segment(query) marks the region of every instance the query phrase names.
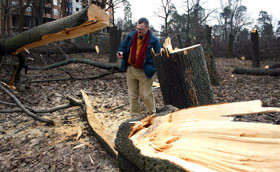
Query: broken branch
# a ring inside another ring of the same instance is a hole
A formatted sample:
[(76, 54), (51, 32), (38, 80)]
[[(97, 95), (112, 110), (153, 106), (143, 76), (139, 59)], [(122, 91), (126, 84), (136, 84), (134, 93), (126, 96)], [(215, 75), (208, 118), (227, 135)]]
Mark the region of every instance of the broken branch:
[(107, 72), (106, 72), (99, 74), (95, 76), (87, 77), (79, 78), (81, 77), (75, 77), (55, 79), (45, 80), (30, 81), (27, 83), (36, 83), (51, 82), (63, 81), (76, 80), (92, 80), (104, 77), (105, 76), (119, 72), (121, 71), (109, 71)]
[(117, 71), (120, 67), (119, 64), (115, 64), (111, 63), (106, 64), (99, 62), (93, 61), (88, 59), (78, 58), (70, 58), (63, 61), (61, 61), (57, 63), (52, 64), (48, 66), (42, 67), (31, 67), (33, 66), (27, 67), (31, 70), (47, 70), (57, 68), (61, 66), (64, 66), (73, 63), (81, 63), (90, 65), (103, 69), (109, 70), (113, 69), (117, 69)]
[(0, 87), (4, 92), (10, 96), (20, 109), (22, 109), (22, 111), (23, 111), (29, 116), (36, 120), (47, 123), (47, 124), (54, 125), (54, 122), (51, 120), (40, 117), (33, 113), (24, 106), (13, 94), (2, 85), (2, 83), (0, 83)]

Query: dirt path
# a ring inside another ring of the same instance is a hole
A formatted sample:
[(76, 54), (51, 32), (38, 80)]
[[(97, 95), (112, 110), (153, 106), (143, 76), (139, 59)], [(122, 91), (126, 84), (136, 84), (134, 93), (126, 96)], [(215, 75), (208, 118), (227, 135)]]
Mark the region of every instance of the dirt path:
[[(119, 171), (116, 160), (109, 156), (89, 131), (88, 126), (83, 116), (83, 111), (78, 107), (74, 107), (51, 114), (45, 114), (45, 117), (55, 120), (56, 127), (48, 126), (39, 122), (35, 122), (25, 115), (20, 113), (6, 114), (0, 114), (0, 171), (37, 171), (80, 171), (86, 171), (115, 172)], [(128, 112), (128, 104), (125, 74), (121, 73), (117, 73), (100, 79), (88, 81), (71, 81), (39, 83), (25, 83), (18, 86), (17, 90), (14, 94), (26, 105), (36, 108), (42, 108), (53, 107), (57, 105), (66, 103), (65, 97), (69, 95), (76, 98), (81, 99), (80, 89), (85, 90), (93, 101), (93, 106), (96, 114), (104, 118), (108, 119), (108, 123), (113, 120), (124, 120), (129, 117)], [(260, 99), (263, 101), (265, 106), (275, 106), (280, 107), (280, 86), (279, 77), (236, 75), (232, 75), (233, 68), (237, 66), (241, 67), (250, 66), (251, 61), (243, 61), (236, 59), (217, 58), (217, 65), (221, 80), (221, 86), (213, 87), (214, 96), (215, 102), (231, 102)], [(74, 64), (62, 68), (68, 71), (75, 72), (75, 76), (90, 76), (103, 71), (86, 65)], [(235, 120), (252, 121), (258, 121), (274, 123), (279, 123), (280, 118), (279, 114), (259, 115), (252, 115), (246, 118), (238, 118)], [(23, 75), (23, 81), (38, 79), (48, 79), (41, 76), (36, 78), (36, 75), (62, 74), (61, 70), (56, 69), (51, 71), (32, 71), (27, 75)], [(159, 109), (163, 104), (160, 89), (156, 88), (154, 92), (156, 100), (156, 104)], [(4, 93), (0, 91), (0, 100), (12, 102)], [(0, 104), (0, 109), (9, 108), (13, 107), (4, 106)], [(82, 132), (81, 137), (76, 137)], [(47, 77), (49, 79), (57, 76)], [(96, 59), (102, 61), (102, 58)]]

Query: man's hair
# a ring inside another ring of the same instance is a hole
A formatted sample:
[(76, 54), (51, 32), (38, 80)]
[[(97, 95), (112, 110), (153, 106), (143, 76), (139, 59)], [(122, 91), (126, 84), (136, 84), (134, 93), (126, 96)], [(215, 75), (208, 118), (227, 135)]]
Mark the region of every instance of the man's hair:
[(147, 18), (143, 17), (139, 19), (137, 23), (139, 24), (143, 23), (147, 26), (149, 26), (149, 20)]

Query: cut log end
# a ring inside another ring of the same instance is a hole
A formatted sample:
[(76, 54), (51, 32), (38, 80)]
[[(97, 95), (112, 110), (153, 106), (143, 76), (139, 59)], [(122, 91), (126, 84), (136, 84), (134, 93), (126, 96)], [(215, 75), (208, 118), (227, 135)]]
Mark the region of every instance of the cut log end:
[[(280, 112), (280, 108), (261, 107), (261, 101), (251, 101), (247, 102), (240, 102), (203, 106), (185, 109), (161, 116), (148, 117), (141, 120), (142, 122), (132, 126), (128, 124), (126, 128), (124, 123), (119, 130), (116, 145), (119, 152), (122, 156), (141, 171), (156, 171), (160, 169), (172, 171), (204, 171), (208, 172), (221, 171), (257, 171), (261, 168), (270, 171), (277, 171), (280, 167), (278, 162), (280, 151), (280, 137), (279, 132), (280, 126), (276, 125), (257, 123), (233, 122), (227, 115), (243, 115), (255, 113), (276, 112)], [(128, 134), (127, 140), (124, 139), (124, 133)], [(130, 127), (130, 131), (126, 130)]]

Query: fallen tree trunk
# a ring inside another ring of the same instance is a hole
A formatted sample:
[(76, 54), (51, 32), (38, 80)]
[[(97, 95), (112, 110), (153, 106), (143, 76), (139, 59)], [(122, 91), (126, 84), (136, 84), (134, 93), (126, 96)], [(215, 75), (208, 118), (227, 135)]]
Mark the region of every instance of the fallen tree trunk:
[(276, 76), (280, 76), (280, 69), (276, 68), (277, 69), (269, 69), (263, 68), (265, 69), (255, 68), (248, 69), (244, 68), (235, 68), (233, 72), (233, 73), (238, 74), (256, 75), (265, 75)]
[(194, 171), (199, 172), (203, 171), (208, 172), (218, 171), (222, 172), (257, 171), (263, 171), (278, 172), (280, 168), (279, 160), (280, 156), (280, 142), (279, 125), (275, 125), (260, 123), (232, 122), (228, 115), (243, 115), (255, 113), (274, 112), (280, 112), (280, 108), (261, 107), (261, 101), (251, 101), (247, 102), (243, 102), (213, 105), (196, 107), (182, 110), (162, 116), (149, 116), (136, 123), (131, 123), (131, 121), (127, 121), (120, 126), (115, 143), (118, 153), (122, 158), (118, 161), (128, 161), (130, 164), (120, 168), (126, 171), (144, 171), (148, 172), (161, 171)]
[(21, 52), (53, 42), (69, 39), (81, 36), (90, 33), (94, 32), (103, 28), (109, 25), (109, 20), (108, 16), (105, 11), (94, 5), (90, 5), (80, 12), (64, 18), (50, 22), (44, 24), (21, 33), (13, 37), (2, 40), (0, 40), (0, 46), (1, 52), (4, 52), (8, 54), (12, 54), (16, 55)]
[(273, 69), (280, 68), (280, 63), (276, 63), (274, 64), (268, 65), (269, 70), (270, 69)]

